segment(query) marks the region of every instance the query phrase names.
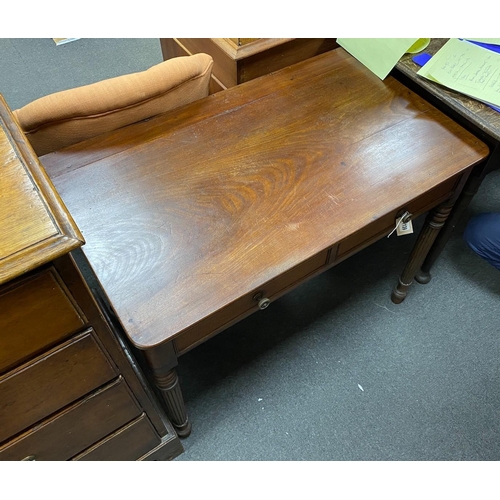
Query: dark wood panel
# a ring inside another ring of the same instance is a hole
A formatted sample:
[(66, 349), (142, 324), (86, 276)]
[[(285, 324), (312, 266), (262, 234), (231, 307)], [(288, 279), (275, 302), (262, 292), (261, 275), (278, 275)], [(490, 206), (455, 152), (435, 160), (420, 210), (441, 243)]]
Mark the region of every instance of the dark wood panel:
[(89, 265), (80, 249), (74, 252), (55, 260), (54, 265), (88, 319), (96, 335), (126, 380), (144, 410), (148, 415), (161, 437), (172, 432), (172, 427), (165, 424), (166, 417), (162, 412), (138, 365), (130, 352), (130, 348), (122, 341), (119, 325), (115, 327), (116, 320), (110, 315), (103, 297), (104, 293), (101, 289)]
[[(238, 65), (238, 74), (237, 79), (239, 83), (243, 83), (278, 70), (288, 66), (313, 57), (338, 47), (335, 39), (309, 38), (311, 39), (293, 39), (278, 46), (271, 47), (261, 52), (239, 60)], [(244, 47), (246, 48), (259, 42), (253, 42)]]
[(82, 328), (86, 321), (83, 315), (70, 296), (62, 283), (57, 273), (52, 267), (29, 278), (4, 287), (5, 291), (0, 290), (0, 374), (20, 364), (73, 333)]
[(74, 458), (74, 460), (91, 461), (128, 461), (137, 460), (161, 443), (146, 415), (144, 413), (142, 416), (92, 447)]
[(31, 362), (22, 366), (0, 378), (0, 443), (24, 430), (110, 380), (116, 375), (115, 370), (99, 347), (91, 333), (87, 332), (75, 337)]
[(141, 411), (135, 402), (124, 381), (121, 377), (109, 385), (93, 393), (22, 435), (14, 441), (7, 444), (0, 449), (0, 460), (22, 460), (28, 457), (37, 461), (50, 460), (67, 460), (89, 447), (140, 415)]

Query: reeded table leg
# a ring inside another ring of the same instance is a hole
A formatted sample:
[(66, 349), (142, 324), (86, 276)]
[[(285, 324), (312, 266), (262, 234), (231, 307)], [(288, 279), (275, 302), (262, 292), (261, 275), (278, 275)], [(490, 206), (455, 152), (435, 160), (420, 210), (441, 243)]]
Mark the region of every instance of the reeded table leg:
[(151, 350), (143, 351), (152, 373), (156, 385), (162, 396), (165, 409), (169, 419), (176, 430), (179, 437), (183, 438), (189, 436), (191, 432), (191, 423), (188, 418), (182, 393), (179, 382), (178, 376), (174, 368), (177, 364), (177, 359), (171, 342), (158, 346)]
[(428, 252), (449, 215), (453, 206), (453, 200), (448, 200), (434, 209), (429, 213), (408, 261), (398, 283), (392, 292), (391, 299), (394, 303), (399, 304), (404, 300), (408, 292), (408, 289), (412, 283), (417, 270), (419, 270)]
[(163, 376), (153, 374), (158, 388), (161, 392), (165, 405), (168, 417), (175, 428), (179, 437), (187, 437), (191, 432), (191, 423), (188, 418), (179, 382), (178, 376), (174, 368)]

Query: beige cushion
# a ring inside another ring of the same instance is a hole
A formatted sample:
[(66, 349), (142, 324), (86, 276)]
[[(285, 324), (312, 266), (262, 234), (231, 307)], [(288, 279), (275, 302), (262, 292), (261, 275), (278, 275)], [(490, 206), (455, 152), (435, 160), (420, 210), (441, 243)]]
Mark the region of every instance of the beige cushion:
[(156, 65), (145, 71), (117, 77), (80, 87), (55, 93), (38, 99), (15, 111), (14, 115), (22, 128), (36, 153), (42, 155), (98, 135), (156, 115), (206, 96), (209, 92), (209, 85), (213, 62), (212, 58), (206, 54), (197, 54), (190, 56), (173, 58)]

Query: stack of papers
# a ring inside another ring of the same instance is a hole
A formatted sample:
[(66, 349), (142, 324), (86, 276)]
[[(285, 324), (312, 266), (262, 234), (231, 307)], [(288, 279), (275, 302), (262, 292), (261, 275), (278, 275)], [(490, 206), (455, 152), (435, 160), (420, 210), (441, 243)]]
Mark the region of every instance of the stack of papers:
[[(498, 110), (500, 106), (500, 53), (468, 41), (457, 39), (450, 39), (418, 72), (417, 74), (449, 88), (474, 98), (487, 104)], [(483, 44), (500, 45), (500, 39), (471, 39), (469, 40)]]

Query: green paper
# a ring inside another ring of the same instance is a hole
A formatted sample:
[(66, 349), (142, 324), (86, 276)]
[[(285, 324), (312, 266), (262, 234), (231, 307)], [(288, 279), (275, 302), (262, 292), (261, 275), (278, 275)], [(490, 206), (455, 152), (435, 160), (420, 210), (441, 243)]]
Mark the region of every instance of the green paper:
[(459, 39), (450, 39), (418, 72), (417, 74), (459, 92), (489, 104), (500, 106), (500, 54)]
[(363, 64), (381, 79), (383, 80), (395, 66), (399, 60), (419, 39), (417, 38), (338, 38), (336, 42)]

